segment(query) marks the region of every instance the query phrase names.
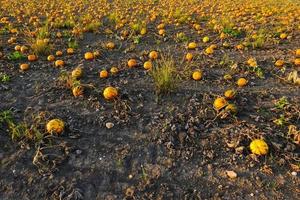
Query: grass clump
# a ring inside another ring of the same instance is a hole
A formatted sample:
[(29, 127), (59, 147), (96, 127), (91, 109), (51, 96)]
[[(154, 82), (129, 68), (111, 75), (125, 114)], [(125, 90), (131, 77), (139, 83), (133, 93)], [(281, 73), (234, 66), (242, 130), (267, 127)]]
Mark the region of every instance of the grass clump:
[(178, 82), (179, 78), (178, 74), (173, 57), (169, 56), (162, 56), (162, 57), (152, 69), (150, 72), (150, 75), (153, 79), (155, 86), (157, 95), (158, 94), (162, 94), (169, 93), (175, 89), (176, 89)]
[(41, 141), (43, 137), (43, 133), (39, 132), (39, 127), (42, 121), (43, 117), (44, 116), (40, 114), (32, 118), (32, 124), (30, 124), (25, 121), (19, 122), (21, 123), (16, 123), (14, 119), (13, 114), (10, 110), (5, 110), (0, 112), (0, 128), (2, 128), (6, 125), (8, 129), (7, 129), (10, 134), (13, 141), (16, 141), (24, 139), (29, 141), (33, 141), (37, 142)]

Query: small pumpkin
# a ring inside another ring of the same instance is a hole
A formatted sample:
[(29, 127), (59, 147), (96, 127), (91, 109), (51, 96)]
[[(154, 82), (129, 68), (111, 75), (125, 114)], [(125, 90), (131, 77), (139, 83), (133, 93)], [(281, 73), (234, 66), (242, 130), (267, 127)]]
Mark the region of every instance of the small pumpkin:
[(63, 121), (59, 119), (53, 119), (51, 120), (47, 123), (46, 128), (47, 132), (51, 134), (61, 134), (64, 130), (65, 126)]
[(201, 70), (197, 70), (193, 72), (192, 77), (193, 79), (197, 81), (202, 79), (203, 73)]
[(55, 56), (53, 55), (49, 55), (47, 58), (47, 60), (53, 62), (51, 61), (55, 61)]
[(237, 84), (239, 87), (243, 87), (247, 85), (248, 81), (248, 80), (244, 78), (240, 78), (237, 80)]
[(74, 49), (72, 48), (68, 48), (67, 50), (67, 54), (71, 55), (74, 54)]
[(55, 55), (56, 53), (56, 56), (62, 56), (63, 54), (63, 52), (61, 51), (56, 51)]
[(62, 60), (56, 60), (55, 63), (55, 67), (63, 67), (65, 64), (66, 63)]
[(150, 70), (152, 67), (153, 66), (151, 61), (146, 61), (143, 66), (145, 68), (143, 69)]
[(128, 67), (131, 68), (138, 66), (137, 65), (137, 61), (134, 59), (130, 59), (127, 64), (128, 64)]
[(224, 94), (225, 98), (230, 100), (235, 98), (236, 92), (235, 90), (231, 89), (227, 90), (224, 92)]
[(106, 87), (103, 92), (103, 95), (105, 99), (110, 100), (114, 99), (118, 96), (118, 92), (117, 89), (111, 86), (107, 87)]
[(84, 56), (85, 60), (93, 60), (94, 58), (94, 54), (91, 52), (86, 52)]
[(110, 50), (114, 49), (115, 48), (115, 44), (113, 42), (109, 42), (106, 44), (106, 48)]
[(36, 55), (32, 54), (30, 55), (28, 55), (28, 61), (32, 62), (37, 60), (38, 59)]
[(151, 51), (149, 54), (149, 58), (152, 60), (154, 60), (158, 58), (158, 52), (156, 51)]
[(115, 74), (117, 74), (119, 70), (117, 67), (111, 67), (110, 72), (110, 73)]
[(190, 42), (188, 45), (188, 49), (193, 50), (197, 48), (197, 43), (195, 42)]
[(215, 109), (215, 110), (219, 111), (220, 110), (226, 106), (228, 105), (228, 103), (225, 98), (221, 97), (219, 97), (215, 99), (213, 105)]
[(257, 139), (253, 140), (250, 144), (250, 149), (253, 154), (260, 155), (266, 155), (268, 152), (269, 148), (267, 144), (264, 140), (260, 139)]
[(108, 71), (106, 70), (101, 70), (99, 74), (100, 78), (107, 78), (108, 76)]
[(25, 71), (29, 69), (29, 64), (25, 63), (24, 63), (20, 65), (20, 69), (23, 71)]
[(193, 58), (193, 54), (191, 53), (187, 53), (185, 57), (186, 60), (190, 62)]

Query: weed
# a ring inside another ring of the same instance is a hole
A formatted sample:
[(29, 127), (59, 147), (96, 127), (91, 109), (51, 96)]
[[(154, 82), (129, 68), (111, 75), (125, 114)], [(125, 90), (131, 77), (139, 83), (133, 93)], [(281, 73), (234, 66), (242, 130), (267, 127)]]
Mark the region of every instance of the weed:
[(10, 80), (10, 76), (4, 73), (0, 73), (0, 82), (5, 83), (9, 82)]
[(139, 44), (141, 42), (141, 38), (143, 38), (139, 35), (135, 36), (133, 36), (133, 43), (135, 44)]
[(94, 32), (98, 31), (99, 27), (100, 29), (101, 23), (100, 22), (94, 21), (89, 23), (83, 28), (87, 31), (90, 32)]
[(10, 110), (6, 110), (1, 112), (0, 113), (0, 125), (2, 125), (6, 124), (10, 133), (12, 140), (16, 141), (22, 139), (27, 139), (31, 141), (39, 142), (43, 138), (43, 134), (39, 131), (38, 127), (41, 122), (42, 118), (42, 115), (38, 115), (38, 116), (33, 118), (33, 122), (31, 126), (25, 121), (24, 121), (20, 123), (15, 123), (14, 120), (12, 112)]
[(223, 33), (224, 33), (233, 37), (240, 37), (241, 36), (243, 32), (242, 31), (231, 28), (227, 28), (229, 27), (223, 29)]
[(186, 36), (186, 34), (182, 32), (176, 34), (176, 39), (174, 39), (178, 42), (186, 42), (190, 39)]
[(272, 121), (275, 123), (275, 124), (282, 127), (282, 126), (286, 125), (287, 121), (288, 121), (284, 115), (280, 115), (280, 117)]
[(37, 33), (37, 38), (42, 39), (49, 38), (50, 34), (49, 33), (49, 29), (47, 21), (44, 26), (39, 29)]
[(75, 40), (71, 38), (69, 38), (68, 43), (68, 48), (70, 48), (77, 49), (79, 46), (78, 42)]
[(47, 40), (39, 39), (32, 39), (30, 43), (30, 46), (34, 53), (38, 55), (48, 55), (51, 51), (51, 46)]
[(16, 51), (8, 55), (8, 59), (13, 61), (17, 60), (21, 60), (26, 58), (26, 56), (20, 52), (18, 51)]
[(281, 97), (277, 102), (276, 100), (275, 106), (276, 108), (281, 110), (282, 109), (286, 107), (288, 104), (289, 106), (289, 103), (286, 97), (285, 96)]
[(171, 56), (162, 56), (162, 58), (158, 61), (156, 66), (150, 71), (150, 75), (153, 79), (156, 89), (157, 94), (168, 93), (175, 89), (177, 87), (177, 83), (179, 79), (177, 71), (174, 60)]
[(258, 66), (253, 66), (255, 67), (249, 67), (249, 71), (255, 73), (257, 77), (262, 78), (260, 79), (264, 79), (265, 78), (263, 69), (262, 68)]

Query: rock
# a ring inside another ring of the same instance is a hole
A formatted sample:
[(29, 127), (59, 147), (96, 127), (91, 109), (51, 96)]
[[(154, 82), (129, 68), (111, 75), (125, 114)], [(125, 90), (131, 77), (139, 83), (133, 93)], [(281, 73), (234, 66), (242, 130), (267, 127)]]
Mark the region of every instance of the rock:
[(82, 150), (78, 150), (80, 149), (76, 150), (76, 154), (79, 155), (82, 153)]
[(291, 174), (291, 175), (296, 176), (297, 176), (297, 172), (295, 171), (294, 170)]
[(106, 124), (106, 128), (110, 129), (114, 127), (114, 123), (110, 122), (107, 122)]
[(226, 173), (229, 178), (233, 179), (237, 178), (237, 173), (233, 171), (226, 171)]

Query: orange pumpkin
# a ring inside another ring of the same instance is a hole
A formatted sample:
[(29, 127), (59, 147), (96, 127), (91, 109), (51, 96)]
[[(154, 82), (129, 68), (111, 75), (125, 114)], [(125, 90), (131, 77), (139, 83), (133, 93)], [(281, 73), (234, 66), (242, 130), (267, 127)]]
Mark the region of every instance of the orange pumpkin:
[(63, 54), (63, 52), (61, 51), (56, 51), (56, 56), (62, 56)]
[(23, 71), (25, 71), (29, 69), (29, 64), (25, 63), (24, 63), (20, 65), (20, 69)]
[(107, 78), (108, 76), (108, 71), (106, 70), (101, 70), (99, 74), (100, 78)]
[(248, 82), (247, 79), (243, 78), (239, 78), (237, 82), (237, 85), (240, 87), (246, 86)]
[(85, 59), (88, 60), (93, 60), (94, 58), (94, 54), (90, 52), (86, 52), (84, 56)]
[(128, 67), (131, 68), (138, 66), (137, 65), (137, 61), (134, 59), (130, 59), (127, 64), (128, 64)]
[(103, 92), (103, 95), (105, 99), (110, 100), (111, 100), (117, 97), (118, 96), (118, 92), (116, 88), (109, 86), (110, 87), (106, 87)]
[(152, 62), (150, 61), (146, 61), (143, 66), (145, 68), (143, 69), (150, 70), (152, 67)]
[(53, 55), (49, 55), (47, 58), (47, 60), (52, 62), (53, 61), (55, 60), (55, 56)]
[(72, 48), (68, 48), (67, 50), (67, 54), (71, 55), (74, 54), (74, 49)]
[(153, 60), (157, 59), (158, 57), (158, 52), (156, 51), (151, 51), (149, 54), (149, 58)]
[(33, 54), (32, 55), (28, 55), (28, 61), (32, 62), (37, 60), (37, 56)]
[(58, 67), (63, 67), (65, 64), (63, 60), (56, 60), (55, 62), (55, 66)]

